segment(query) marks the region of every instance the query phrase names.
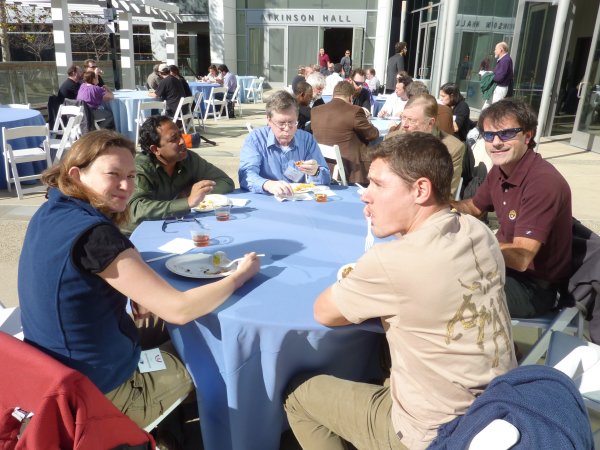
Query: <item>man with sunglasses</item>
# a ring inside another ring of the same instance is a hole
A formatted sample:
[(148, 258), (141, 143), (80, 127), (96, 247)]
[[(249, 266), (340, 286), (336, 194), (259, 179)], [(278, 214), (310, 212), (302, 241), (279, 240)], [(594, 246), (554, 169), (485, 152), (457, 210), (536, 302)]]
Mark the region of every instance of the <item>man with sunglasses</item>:
[(136, 188), (129, 201), (129, 208), (131, 216), (131, 225), (125, 231), (130, 231), (143, 220), (154, 220), (182, 216), (190, 212), (190, 209), (201, 203), (208, 193), (223, 194), (230, 192), (234, 189), (234, 181), (222, 170), (208, 162), (197, 154), (187, 150), (181, 132), (168, 116), (152, 116), (145, 121), (140, 130), (140, 146), (143, 152), (136, 154)]
[(537, 124), (536, 116), (527, 104), (520, 100), (505, 99), (493, 104), (483, 111), (479, 119), (478, 128), (482, 131), (486, 149), (494, 165), (473, 198), (452, 204), (461, 212), (481, 216), (484, 212), (495, 211), (499, 225), (497, 235), (506, 265), (506, 282), (505, 289), (509, 310), (512, 317), (532, 317), (544, 314), (555, 306), (558, 288), (570, 278), (572, 257), (572, 217), (570, 188), (567, 182), (555, 168), (534, 151), (534, 137)]
[(96, 61), (92, 59), (87, 59), (84, 61), (84, 65), (85, 71), (91, 71), (95, 73), (97, 77), (98, 81), (98, 86), (103, 87), (105, 84), (101, 76), (103, 72), (97, 65)]
[(246, 138), (240, 153), (239, 179), (241, 188), (258, 193), (270, 193), (277, 196), (286, 197), (294, 195), (290, 182), (303, 182), (328, 185), (330, 181), (330, 172), (326, 162), (321, 153), (317, 143), (311, 134), (305, 131), (297, 129), (298, 123), (298, 105), (296, 99), (286, 91), (282, 90), (274, 93), (266, 103), (267, 126), (253, 130)]
[(354, 87), (355, 91), (352, 100), (352, 104), (363, 107), (368, 111), (370, 111), (372, 102), (371, 99), (371, 95), (370, 91), (365, 83), (366, 77), (366, 73), (363, 69), (360, 68), (352, 70), (350, 77), (351, 82)]

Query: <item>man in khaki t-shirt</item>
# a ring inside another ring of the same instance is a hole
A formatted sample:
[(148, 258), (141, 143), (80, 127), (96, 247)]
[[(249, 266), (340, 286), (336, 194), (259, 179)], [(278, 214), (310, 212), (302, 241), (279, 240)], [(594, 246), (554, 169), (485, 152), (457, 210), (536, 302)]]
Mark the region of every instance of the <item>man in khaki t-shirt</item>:
[(415, 132), (388, 139), (371, 153), (370, 184), (362, 199), (366, 203), (365, 215), (371, 217), (373, 232), (378, 237), (397, 236), (397, 240), (376, 245), (361, 258), (349, 275), (323, 292), (315, 302), (315, 318), (324, 325), (340, 326), (380, 316), (389, 342), (392, 363), (390, 381), (382, 386), (351, 382), (324, 375), (300, 378), (293, 383), (285, 406), (290, 424), (303, 449), (344, 449), (344, 439), (358, 448), (379, 449), (425, 449), (436, 436), (438, 427), (464, 413), (492, 379), (516, 366), (509, 317), (503, 290), (505, 269), (503, 259), (495, 237), (485, 225), (472, 217), (451, 212), (448, 203), (452, 173), (452, 160), (444, 145), (430, 134)]

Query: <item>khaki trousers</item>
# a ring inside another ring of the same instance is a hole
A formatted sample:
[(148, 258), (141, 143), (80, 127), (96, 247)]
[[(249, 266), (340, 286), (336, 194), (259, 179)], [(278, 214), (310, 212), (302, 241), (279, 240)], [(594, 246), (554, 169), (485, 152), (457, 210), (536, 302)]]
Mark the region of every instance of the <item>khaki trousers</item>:
[(285, 403), (285, 408), (290, 426), (303, 449), (318, 450), (348, 450), (348, 442), (359, 450), (397, 449), (402, 450), (408, 449), (402, 443), (394, 430), (391, 420), (392, 399), (388, 386), (354, 382), (327, 375), (319, 375), (309, 378), (305, 375), (297, 378), (290, 384), (288, 396)]
[(105, 395), (122, 412), (129, 417), (142, 428), (153, 422), (157, 418), (178, 399), (193, 391), (194, 387), (191, 379), (184, 365), (179, 359), (175, 350), (168, 338), (164, 322), (160, 319), (155, 317), (135, 322), (140, 331), (140, 338), (143, 350), (159, 346), (166, 366), (165, 370), (145, 373), (141, 373), (136, 369), (132, 376), (120, 386)]

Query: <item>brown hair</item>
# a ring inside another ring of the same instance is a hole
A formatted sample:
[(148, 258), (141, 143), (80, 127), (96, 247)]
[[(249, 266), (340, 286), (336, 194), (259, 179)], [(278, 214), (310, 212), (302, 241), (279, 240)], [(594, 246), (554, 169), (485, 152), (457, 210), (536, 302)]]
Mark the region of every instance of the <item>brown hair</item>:
[(96, 76), (95, 72), (91, 71), (88, 71), (83, 73), (83, 81), (90, 84), (93, 84), (93, 82), (96, 78)]
[(453, 169), (452, 159), (445, 145), (437, 138), (430, 133), (416, 132), (397, 134), (385, 140), (376, 147), (370, 148), (369, 155), (372, 161), (380, 158), (387, 162), (391, 170), (401, 178), (410, 187), (418, 178), (427, 178), (432, 184), (433, 194), (438, 205), (447, 205), (450, 198)]
[(96, 159), (109, 151), (112, 147), (124, 147), (135, 157), (135, 146), (129, 139), (112, 130), (99, 130), (87, 133), (75, 142), (65, 157), (57, 164), (46, 170), (42, 176), (42, 182), (49, 187), (57, 188), (64, 194), (88, 202), (111, 220), (118, 225), (126, 223), (130, 217), (128, 209), (122, 212), (112, 212), (105, 203), (103, 198), (69, 175), (69, 170), (73, 167), (84, 169), (90, 166)]
[(438, 113), (438, 104), (436, 99), (432, 95), (426, 94), (422, 94), (411, 97), (407, 102), (404, 109), (406, 110), (412, 107), (420, 107), (422, 110), (424, 115), (429, 118), (436, 118)]
[(336, 84), (333, 90), (333, 97), (337, 97), (340, 96), (346, 98), (351, 97), (355, 94), (355, 89), (353, 85), (345, 81), (341, 81)]

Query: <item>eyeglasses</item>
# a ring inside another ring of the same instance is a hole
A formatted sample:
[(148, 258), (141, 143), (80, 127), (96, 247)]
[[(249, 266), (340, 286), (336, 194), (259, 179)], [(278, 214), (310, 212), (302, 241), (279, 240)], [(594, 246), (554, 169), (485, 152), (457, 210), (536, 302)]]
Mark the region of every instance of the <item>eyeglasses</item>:
[(169, 218), (165, 219), (162, 225), (162, 231), (165, 232), (170, 233), (174, 233), (178, 231), (167, 231), (168, 224), (169, 225), (174, 223), (183, 222), (195, 222), (201, 226), (202, 226), (201, 222), (197, 219), (195, 217), (181, 218), (176, 218), (172, 217), (174, 218)]
[(91, 65), (88, 67), (94, 69), (98, 67), (95, 65)]
[(492, 131), (483, 131), (483, 139), (487, 142), (493, 142), (495, 135), (503, 142), (513, 139), (518, 133), (524, 130), (521, 128), (509, 128), (494, 132)]
[(281, 130), (285, 130), (287, 126), (288, 129), (294, 128), (298, 125), (298, 121), (289, 122), (285, 122), (281, 123), (282, 122), (271, 121), (277, 128)]
[[(411, 125), (416, 125), (422, 122), (422, 119), (416, 118), (412, 118), (402, 115), (401, 118), (401, 122), (404, 126), (404, 124)], [(426, 116), (424, 118), (425, 121), (430, 120), (430, 118)]]

